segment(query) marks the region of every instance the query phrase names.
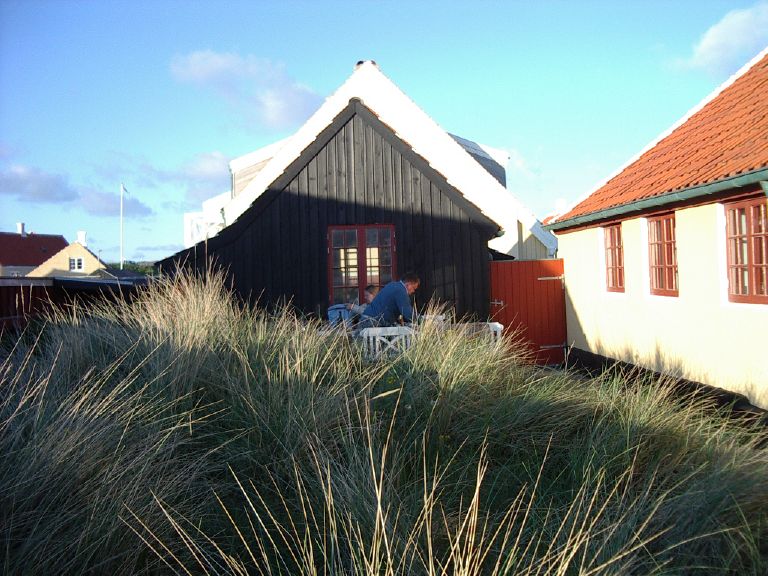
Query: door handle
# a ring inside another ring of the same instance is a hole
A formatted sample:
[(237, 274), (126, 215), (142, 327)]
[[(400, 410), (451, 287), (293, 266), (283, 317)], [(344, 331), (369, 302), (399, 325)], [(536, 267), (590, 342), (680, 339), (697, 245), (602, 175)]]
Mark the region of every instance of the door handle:
[(500, 300), (491, 300), (490, 303), (490, 305), (500, 306), (504, 306), (505, 304), (505, 302)]

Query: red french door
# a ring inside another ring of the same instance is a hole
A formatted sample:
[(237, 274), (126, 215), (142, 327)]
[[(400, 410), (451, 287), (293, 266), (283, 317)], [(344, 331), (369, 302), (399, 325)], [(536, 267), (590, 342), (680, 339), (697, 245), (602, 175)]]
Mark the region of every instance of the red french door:
[(396, 247), (394, 225), (377, 225), (359, 226), (333, 226), (328, 228), (328, 241), (329, 301), (330, 305), (348, 302), (363, 302), (365, 288), (369, 285), (383, 286), (394, 278), (396, 273)]

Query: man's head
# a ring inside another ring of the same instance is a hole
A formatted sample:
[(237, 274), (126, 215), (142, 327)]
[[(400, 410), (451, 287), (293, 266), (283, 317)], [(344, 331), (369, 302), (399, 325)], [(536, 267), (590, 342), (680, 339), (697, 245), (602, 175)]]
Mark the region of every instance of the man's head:
[(401, 280), (405, 286), (407, 291), (408, 295), (412, 295), (418, 288), (420, 284), (420, 280), (417, 274), (409, 272), (402, 276)]

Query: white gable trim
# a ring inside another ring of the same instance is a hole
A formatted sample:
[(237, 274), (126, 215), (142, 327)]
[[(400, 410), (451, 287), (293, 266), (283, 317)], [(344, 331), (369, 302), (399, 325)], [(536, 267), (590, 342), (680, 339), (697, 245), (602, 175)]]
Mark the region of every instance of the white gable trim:
[(233, 222), (249, 208), (252, 204), (318, 136), (349, 103), (356, 97), (399, 137), (426, 161), (485, 215), (510, 233), (494, 241), (494, 248), (507, 252), (517, 243), (516, 232), (518, 220), (554, 254), (557, 242), (554, 235), (544, 230), (531, 211), (469, 155), (459, 144), (412, 101), (371, 62), (364, 62), (357, 67), (351, 76), (289, 140), (276, 150), (272, 159), (237, 197), (225, 207), (226, 221)]

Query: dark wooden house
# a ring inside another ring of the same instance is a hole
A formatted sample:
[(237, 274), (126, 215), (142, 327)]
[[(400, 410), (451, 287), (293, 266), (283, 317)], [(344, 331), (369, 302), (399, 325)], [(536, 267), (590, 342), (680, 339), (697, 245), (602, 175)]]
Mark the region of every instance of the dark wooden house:
[[(383, 75), (372, 62), (359, 65), (352, 77), (295, 135), (269, 151), (266, 159), (257, 155), (232, 164), (233, 182), (232, 198), (221, 210), (225, 225), (215, 235), (160, 263), (167, 269), (181, 262), (200, 268), (210, 261), (227, 269), (236, 292), (267, 304), (285, 298), (305, 312), (323, 314), (328, 305), (361, 299), (366, 284), (382, 285), (408, 271), (418, 272), (423, 282), (416, 294), (417, 306), (434, 299), (454, 306), (457, 314), (487, 317), (489, 309), (489, 242), (503, 234), (501, 213), (489, 216), (493, 209), (520, 212), (513, 197), (503, 186), (503, 168), (492, 157), (445, 133)], [(515, 217), (512, 233), (518, 235), (517, 258), (525, 249), (537, 256), (547, 256), (549, 238), (534, 218), (534, 230), (523, 236), (519, 217)], [(473, 188), (474, 197), (458, 187), (463, 179)], [(493, 196), (508, 195), (507, 202), (493, 203)]]

